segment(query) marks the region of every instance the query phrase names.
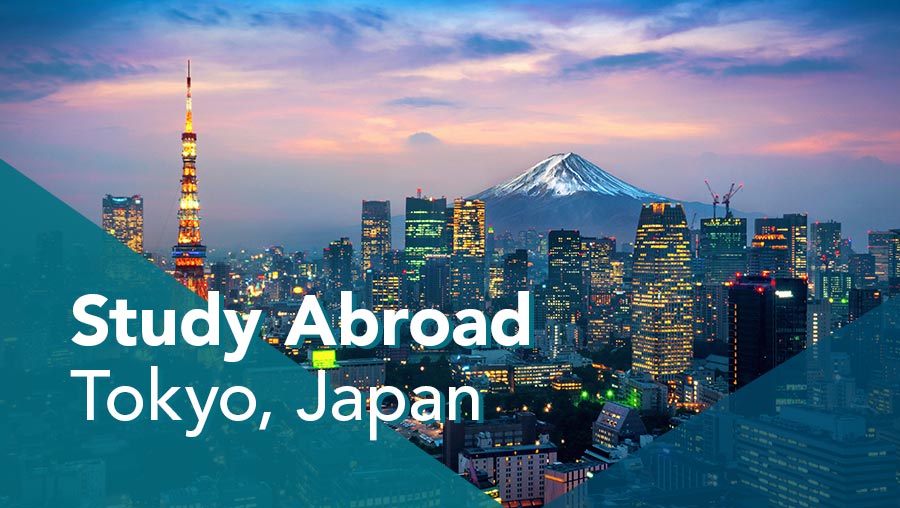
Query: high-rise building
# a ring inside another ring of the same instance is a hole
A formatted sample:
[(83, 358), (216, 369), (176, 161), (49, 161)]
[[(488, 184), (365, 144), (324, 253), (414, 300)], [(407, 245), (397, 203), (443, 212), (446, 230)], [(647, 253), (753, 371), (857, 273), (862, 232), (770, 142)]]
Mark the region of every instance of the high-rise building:
[(326, 279), (327, 288), (335, 293), (335, 299), (338, 292), (342, 291), (348, 291), (352, 289), (352, 272), (353, 246), (348, 237), (343, 237), (338, 240), (333, 241), (323, 250), (324, 268)]
[(733, 279), (737, 273), (744, 273), (747, 269), (747, 224), (745, 218), (726, 217), (728, 218), (709, 218), (701, 220), (698, 256), (703, 262), (705, 269), (704, 284), (721, 284)]
[(143, 254), (143, 200), (140, 195), (128, 196), (114, 196), (107, 194), (102, 201), (102, 228), (137, 253)]
[(729, 362), (729, 384), (731, 390), (739, 389), (792, 357), (807, 347), (807, 288), (805, 279), (785, 278), (774, 278), (758, 275), (748, 275), (736, 279), (729, 287), (728, 304), (729, 340), (732, 352)]
[(790, 276), (790, 262), (791, 256), (788, 238), (780, 233), (755, 234), (751, 243), (748, 265), (748, 273), (752, 275), (768, 274), (776, 276)]
[(190, 64), (188, 59), (185, 130), (182, 134), (182, 149), (183, 171), (181, 181), (181, 197), (178, 215), (179, 223), (178, 241), (174, 247), (172, 255), (175, 262), (175, 278), (202, 298), (207, 299), (208, 287), (204, 272), (204, 260), (206, 256), (206, 246), (202, 244), (200, 228), (200, 207), (197, 193), (198, 185), (196, 170), (196, 134), (193, 130), (192, 119), (192, 106)]
[(368, 270), (379, 271), (384, 268), (384, 259), (391, 250), (391, 216), (390, 201), (369, 201), (365, 200), (362, 202), (361, 235), (362, 270), (365, 275)]
[(834, 269), (838, 263), (840, 258), (842, 242), (841, 223), (833, 221), (823, 222), (813, 222), (810, 233), (810, 252), (811, 268), (818, 270)]
[(774, 304), (775, 296), (774, 279), (758, 275), (749, 275), (737, 279), (730, 287), (728, 299), (729, 315), (729, 341), (732, 351), (729, 361), (729, 386), (732, 391), (741, 388), (775, 367), (775, 327)]
[(775, 278), (775, 366), (780, 365), (805, 349), (807, 345), (807, 319), (808, 285), (806, 279), (792, 278)]
[(415, 197), (406, 197), (405, 232), (405, 247), (406, 275), (408, 280), (413, 283), (418, 283), (426, 255), (450, 253), (446, 235), (447, 223), (447, 213), (446, 198), (423, 198), (420, 194)]
[(900, 232), (897, 230), (889, 231), (870, 231), (868, 234), (868, 252), (873, 256), (875, 265), (875, 273), (878, 283), (881, 288), (886, 288), (890, 282), (890, 278), (900, 276), (898, 272), (898, 258), (900, 258)]
[(849, 256), (847, 267), (852, 280), (852, 287), (862, 289), (875, 288), (877, 284), (876, 268), (874, 255), (868, 254), (853, 254)]
[(547, 283), (549, 290), (546, 301), (547, 307), (547, 319), (555, 321), (562, 324), (575, 322), (579, 317), (582, 305), (582, 298), (584, 281), (582, 269), (582, 239), (578, 231), (560, 230), (549, 231), (548, 260), (548, 276)]
[(808, 276), (807, 265), (808, 248), (807, 215), (803, 213), (795, 213), (791, 214), (785, 214), (780, 218), (763, 218), (755, 220), (755, 235), (783, 235), (787, 241), (788, 255), (789, 260), (788, 273), (779, 276), (803, 278)]
[(693, 287), (691, 283), (691, 247), (689, 231), (682, 205), (673, 203), (651, 203), (642, 207), (635, 240), (632, 267), (632, 320), (633, 326), (632, 351), (632, 363), (634, 371), (647, 373), (658, 379), (680, 374), (688, 370), (692, 357), (693, 311)]
[(484, 305), (485, 284), (485, 205), (483, 201), (475, 200), (455, 199), (453, 210), (453, 238), (451, 262), (451, 301), (455, 311), (472, 308), (480, 308)]
[(882, 291), (875, 289), (858, 289), (854, 288), (849, 291), (849, 314), (848, 318), (849, 322), (853, 322), (865, 314), (882, 304)]
[(423, 297), (423, 307), (437, 309), (448, 314), (452, 312), (450, 297), (451, 263), (449, 254), (434, 254), (426, 256), (420, 279)]
[(506, 255), (504, 260), (503, 271), (503, 279), (504, 283), (503, 294), (504, 305), (510, 305), (516, 302), (517, 293), (520, 291), (527, 291), (529, 287), (528, 280), (528, 251), (524, 249), (516, 249), (514, 252)]

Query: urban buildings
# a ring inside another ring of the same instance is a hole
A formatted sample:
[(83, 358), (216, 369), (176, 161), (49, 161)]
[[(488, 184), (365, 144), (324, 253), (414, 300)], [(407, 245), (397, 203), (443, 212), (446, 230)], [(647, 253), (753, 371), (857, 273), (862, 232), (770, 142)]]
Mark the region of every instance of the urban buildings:
[(632, 274), (632, 314), (633, 330), (632, 347), (633, 369), (639, 372), (645, 372), (656, 378), (664, 378), (684, 373), (689, 367), (692, 355), (693, 324), (692, 320), (693, 302), (693, 287), (691, 283), (691, 248), (689, 232), (682, 205), (672, 203), (653, 203), (642, 207), (635, 240)]
[(102, 201), (102, 225), (103, 229), (137, 253), (143, 254), (144, 248), (143, 200), (140, 195), (128, 196), (114, 196), (107, 194)]

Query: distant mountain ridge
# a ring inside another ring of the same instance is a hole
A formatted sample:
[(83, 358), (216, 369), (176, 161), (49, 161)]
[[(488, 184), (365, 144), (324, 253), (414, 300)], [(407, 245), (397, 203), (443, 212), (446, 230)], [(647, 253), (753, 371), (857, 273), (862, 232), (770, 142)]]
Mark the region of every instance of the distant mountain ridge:
[(615, 177), (577, 154), (569, 152), (551, 155), (515, 178), (485, 190), (472, 198), (484, 200), (519, 194), (531, 197), (568, 196), (581, 192), (590, 192), (611, 196), (628, 196), (636, 199), (665, 200), (663, 196), (638, 188)]
[(497, 232), (509, 231), (515, 233), (533, 228), (539, 231), (555, 229), (576, 229), (586, 236), (614, 236), (627, 243), (633, 241), (642, 204), (659, 201), (682, 202), (689, 227), (696, 213), (697, 221), (693, 226), (699, 228), (699, 218), (712, 217), (712, 205), (695, 202), (684, 202), (636, 187), (620, 179), (577, 154), (569, 152), (551, 155), (517, 176), (469, 197), (485, 201), (487, 223)]

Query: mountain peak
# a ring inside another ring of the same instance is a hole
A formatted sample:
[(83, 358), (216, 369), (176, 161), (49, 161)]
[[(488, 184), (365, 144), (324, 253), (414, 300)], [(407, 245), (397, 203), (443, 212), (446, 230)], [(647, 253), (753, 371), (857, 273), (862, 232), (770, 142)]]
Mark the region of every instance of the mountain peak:
[(613, 196), (625, 196), (637, 199), (666, 199), (656, 194), (636, 187), (617, 178), (575, 153), (555, 153), (516, 177), (482, 192), (474, 197), (480, 199), (514, 195), (519, 195), (532, 197), (555, 196), (567, 196), (581, 192), (585, 192)]

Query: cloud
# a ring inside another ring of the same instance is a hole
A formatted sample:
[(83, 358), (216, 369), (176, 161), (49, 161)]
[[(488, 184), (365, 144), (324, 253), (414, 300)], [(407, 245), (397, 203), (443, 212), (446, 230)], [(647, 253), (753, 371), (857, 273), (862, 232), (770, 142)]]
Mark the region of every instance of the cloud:
[(529, 53), (535, 49), (532, 44), (524, 40), (507, 38), (497, 38), (483, 34), (476, 34), (467, 35), (462, 42), (462, 52), (464, 56), (471, 58), (481, 58), (499, 56), (514, 54)]
[(829, 57), (821, 58), (814, 58), (803, 57), (781, 62), (773, 63), (766, 62), (739, 64), (727, 66), (721, 69), (722, 75), (741, 77), (750, 76), (773, 77), (788, 77), (815, 74), (846, 72), (855, 68), (850, 62)]
[(659, 67), (673, 61), (671, 56), (658, 52), (643, 52), (635, 53), (603, 56), (578, 63), (563, 69), (562, 75), (566, 77), (589, 77), (594, 75), (612, 72), (628, 71)]
[(220, 7), (215, 7), (208, 10), (197, 12), (187, 12), (183, 10), (172, 8), (165, 12), (165, 17), (176, 22), (206, 27), (213, 26), (217, 26), (231, 19), (230, 13), (226, 10)]
[(400, 106), (417, 108), (440, 107), (455, 107), (459, 105), (451, 101), (425, 96), (408, 96), (392, 100), (386, 103), (389, 106)]
[(412, 146), (428, 146), (440, 144), (441, 140), (435, 136), (427, 132), (422, 131), (414, 133), (407, 138), (407, 143)]
[(11, 52), (0, 60), (0, 75), (7, 77), (0, 84), (0, 102), (26, 102), (39, 99), (57, 92), (64, 85), (90, 82), (154, 72), (156, 68), (150, 65), (136, 65), (115, 59), (92, 54), (73, 54), (57, 50), (49, 50), (41, 52), (32, 52), (19, 50)]

